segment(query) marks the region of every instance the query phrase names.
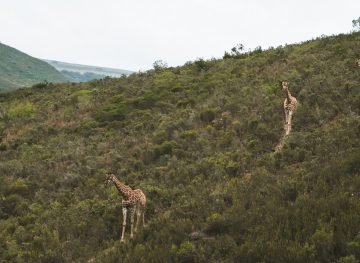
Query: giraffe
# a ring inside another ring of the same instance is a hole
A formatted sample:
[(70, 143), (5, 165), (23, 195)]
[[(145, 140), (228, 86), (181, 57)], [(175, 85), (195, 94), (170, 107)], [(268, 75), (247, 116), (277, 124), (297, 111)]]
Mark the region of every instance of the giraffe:
[(130, 237), (132, 240), (134, 236), (133, 229), (135, 215), (136, 211), (136, 222), (134, 232), (136, 232), (141, 216), (142, 218), (142, 222), (143, 228), (145, 225), (145, 218), (144, 212), (145, 214), (146, 197), (142, 190), (138, 189), (133, 190), (130, 187), (119, 181), (115, 175), (111, 173), (107, 173), (105, 176), (105, 182), (108, 186), (112, 181), (119, 192), (123, 199), (122, 202), (122, 207), (123, 218), (122, 229), (121, 242), (124, 242), (124, 236), (126, 224), (126, 220), (128, 209), (130, 212), (131, 230)]
[(359, 68), (360, 66), (360, 58), (356, 59), (356, 64)]
[(292, 96), (288, 88), (288, 82), (283, 81), (282, 83), (282, 87), (286, 95), (286, 99), (284, 101), (285, 122), (285, 136), (289, 135), (291, 130), (292, 120), (292, 116), (296, 109), (298, 104), (296, 98)]

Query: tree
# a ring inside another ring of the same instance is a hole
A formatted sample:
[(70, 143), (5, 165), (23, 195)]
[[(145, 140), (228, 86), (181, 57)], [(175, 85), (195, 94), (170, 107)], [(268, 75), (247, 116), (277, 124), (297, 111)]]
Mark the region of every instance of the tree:
[(225, 52), (225, 53), (223, 57), (224, 59), (233, 57), (235, 58), (239, 58), (244, 50), (244, 48), (245, 48), (243, 44), (238, 44), (232, 48), (230, 53), (226, 51)]
[(237, 44), (236, 46), (231, 49), (231, 54), (234, 56), (239, 56), (244, 49), (244, 45), (242, 44)]
[(160, 60), (156, 60), (153, 64), (153, 69), (154, 67), (155, 71), (160, 71), (167, 68), (168, 66), (168, 64), (164, 61)]
[(355, 30), (360, 30), (360, 17), (357, 19), (352, 20), (352, 25)]

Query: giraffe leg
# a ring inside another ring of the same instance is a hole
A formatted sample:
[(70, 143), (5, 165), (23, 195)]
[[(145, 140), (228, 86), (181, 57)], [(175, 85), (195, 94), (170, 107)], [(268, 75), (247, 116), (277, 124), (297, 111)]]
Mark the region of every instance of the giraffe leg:
[(141, 209), (139, 205), (136, 207), (136, 222), (134, 232), (136, 233), (139, 223), (141, 215)]
[(121, 240), (119, 241), (124, 242), (124, 236), (126, 224), (127, 208), (123, 207), (122, 211), (123, 213), (123, 218), (122, 231)]
[(285, 132), (285, 136), (288, 135), (289, 118), (289, 113), (286, 109), (285, 112), (285, 127), (284, 125)]
[(141, 209), (142, 213), (142, 222), (144, 228), (145, 226), (145, 207), (144, 205)]
[(133, 239), (134, 237), (133, 231), (134, 223), (135, 210), (133, 206), (130, 210), (131, 224), (131, 229), (130, 238)]
[(289, 111), (288, 122), (288, 133), (286, 134), (290, 134), (291, 130), (292, 122), (292, 116), (293, 112), (291, 111)]

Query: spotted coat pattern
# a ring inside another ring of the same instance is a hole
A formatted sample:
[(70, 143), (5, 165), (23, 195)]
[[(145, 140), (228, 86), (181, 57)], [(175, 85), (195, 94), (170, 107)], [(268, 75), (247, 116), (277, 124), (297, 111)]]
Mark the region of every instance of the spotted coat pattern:
[(131, 232), (130, 237), (133, 238), (133, 227), (135, 219), (135, 212), (136, 216), (135, 233), (136, 232), (141, 216), (142, 218), (143, 227), (145, 225), (145, 221), (144, 217), (146, 202), (146, 197), (142, 190), (138, 189), (133, 190), (132, 188), (119, 181), (114, 174), (106, 174), (106, 184), (110, 184), (112, 182), (115, 186), (119, 192), (123, 199), (122, 201), (123, 221), (123, 226), (121, 240), (123, 243), (124, 239), (124, 235), (126, 224), (126, 219), (128, 210), (130, 211), (131, 227)]
[(282, 82), (282, 87), (285, 93), (286, 97), (284, 101), (285, 122), (285, 135), (287, 135), (289, 134), (291, 130), (292, 120), (292, 116), (296, 109), (298, 104), (297, 99), (291, 95), (291, 94), (288, 87), (289, 82)]

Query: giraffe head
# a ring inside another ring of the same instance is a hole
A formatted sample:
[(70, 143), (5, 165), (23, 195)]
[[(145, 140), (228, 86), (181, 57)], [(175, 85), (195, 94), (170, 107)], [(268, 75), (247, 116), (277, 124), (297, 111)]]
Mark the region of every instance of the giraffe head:
[(111, 173), (106, 173), (105, 176), (105, 185), (107, 186), (113, 182), (113, 179), (115, 175)]
[(287, 90), (288, 88), (289, 83), (286, 81), (282, 81), (281, 85), (282, 83), (282, 88), (283, 90)]

